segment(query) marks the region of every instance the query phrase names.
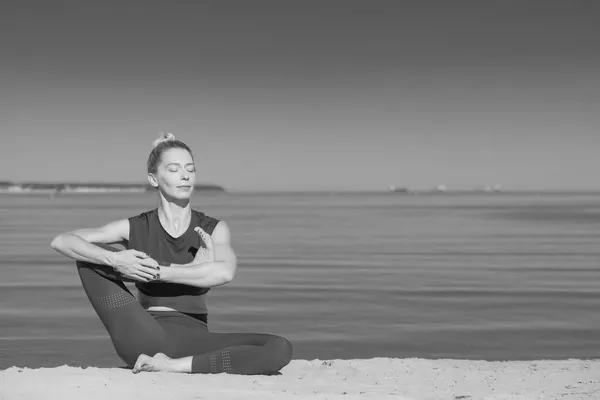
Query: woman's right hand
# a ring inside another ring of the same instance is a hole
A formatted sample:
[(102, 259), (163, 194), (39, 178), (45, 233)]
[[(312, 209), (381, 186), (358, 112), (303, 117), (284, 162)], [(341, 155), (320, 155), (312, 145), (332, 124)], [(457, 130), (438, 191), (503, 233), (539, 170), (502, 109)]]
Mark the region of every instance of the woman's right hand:
[(194, 230), (201, 238), (205, 245), (204, 249), (202, 247), (198, 249), (194, 257), (192, 264), (200, 264), (213, 262), (215, 260), (214, 249), (213, 241), (211, 236), (207, 233), (200, 227), (195, 227)]
[(125, 277), (134, 280), (144, 282), (148, 282), (160, 279), (158, 262), (156, 261), (146, 254), (140, 251), (132, 249), (112, 253), (111, 262), (111, 266)]

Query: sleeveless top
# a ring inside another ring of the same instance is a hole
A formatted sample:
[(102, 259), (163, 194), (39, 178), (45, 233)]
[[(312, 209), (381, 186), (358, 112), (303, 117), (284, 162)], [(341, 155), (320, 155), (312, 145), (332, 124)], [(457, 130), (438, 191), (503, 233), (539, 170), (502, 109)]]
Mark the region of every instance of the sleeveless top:
[[(199, 226), (210, 236), (219, 221), (193, 209), (189, 227), (182, 235), (176, 238), (172, 236), (164, 229), (159, 220), (158, 209), (154, 209), (129, 218), (130, 231), (128, 248), (144, 252), (157, 261), (162, 268), (167, 268), (171, 263), (180, 264), (186, 264), (192, 262), (198, 249), (206, 247), (199, 234), (194, 231), (195, 227)], [(194, 314), (207, 314), (206, 294), (211, 289), (182, 284), (165, 282), (135, 282), (138, 290), (138, 299), (143, 307), (159, 306), (170, 307), (180, 312)]]

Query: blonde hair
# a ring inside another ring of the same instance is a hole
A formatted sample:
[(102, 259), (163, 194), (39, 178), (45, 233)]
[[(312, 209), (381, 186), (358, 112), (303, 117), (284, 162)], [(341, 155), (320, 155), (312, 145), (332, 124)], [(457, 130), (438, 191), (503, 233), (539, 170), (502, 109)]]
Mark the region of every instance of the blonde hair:
[(159, 137), (155, 140), (152, 142), (153, 147), (159, 146), (158, 145), (163, 142), (176, 140), (174, 134), (168, 132), (166, 133), (161, 133)]
[(161, 133), (159, 137), (153, 141), (153, 148), (148, 158), (147, 163), (147, 167), (148, 173), (156, 173), (157, 168), (160, 163), (163, 152), (170, 149), (175, 148), (180, 148), (188, 151), (193, 158), (193, 154), (191, 150), (186, 144), (181, 141), (176, 139), (172, 133)]

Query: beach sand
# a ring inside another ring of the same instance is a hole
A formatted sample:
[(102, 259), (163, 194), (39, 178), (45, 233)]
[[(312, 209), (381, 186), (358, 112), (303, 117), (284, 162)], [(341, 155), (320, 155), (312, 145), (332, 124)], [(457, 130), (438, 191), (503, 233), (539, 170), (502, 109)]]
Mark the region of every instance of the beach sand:
[(247, 376), (220, 374), (202, 375), (163, 373), (147, 373), (133, 374), (129, 369), (115, 368), (110, 369), (62, 367), (34, 369), (12, 367), (0, 372), (0, 399), (170, 399), (330, 399), (370, 398), (375, 399), (449, 399), (453, 400), (494, 399), (600, 399), (600, 360), (520, 361), (498, 362), (477, 361), (373, 358), (362, 360), (294, 360), (276, 376)]

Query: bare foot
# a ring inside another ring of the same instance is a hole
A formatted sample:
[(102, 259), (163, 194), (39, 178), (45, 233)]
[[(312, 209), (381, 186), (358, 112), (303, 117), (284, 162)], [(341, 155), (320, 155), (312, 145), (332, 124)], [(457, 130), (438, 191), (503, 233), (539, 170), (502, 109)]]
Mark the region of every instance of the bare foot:
[(138, 373), (143, 371), (148, 372), (168, 372), (172, 370), (169, 367), (171, 358), (162, 353), (157, 353), (153, 357), (143, 354), (139, 356), (132, 370), (133, 373)]

